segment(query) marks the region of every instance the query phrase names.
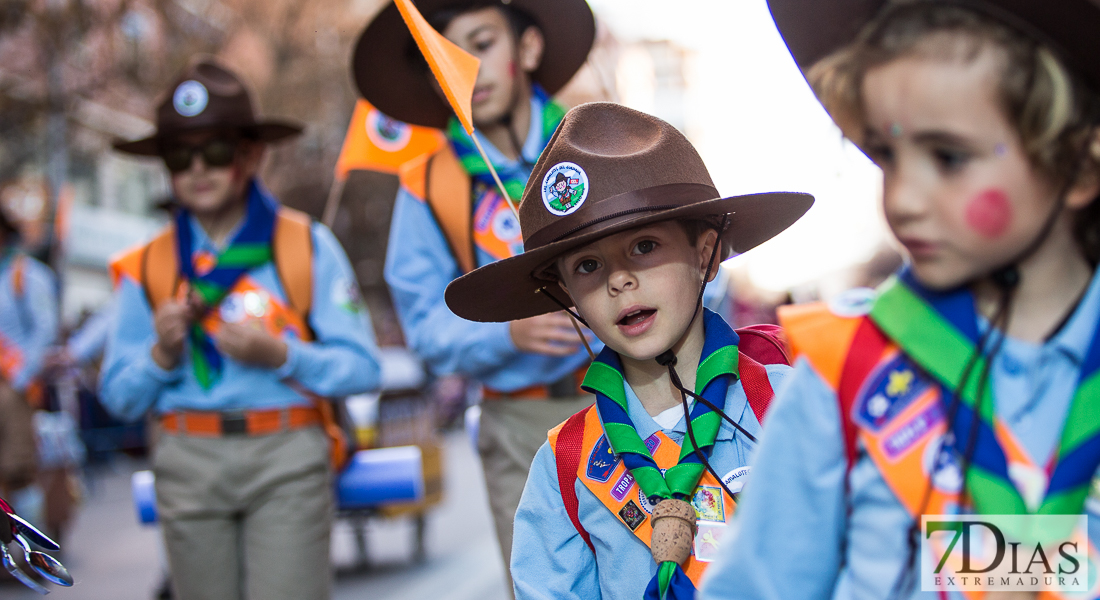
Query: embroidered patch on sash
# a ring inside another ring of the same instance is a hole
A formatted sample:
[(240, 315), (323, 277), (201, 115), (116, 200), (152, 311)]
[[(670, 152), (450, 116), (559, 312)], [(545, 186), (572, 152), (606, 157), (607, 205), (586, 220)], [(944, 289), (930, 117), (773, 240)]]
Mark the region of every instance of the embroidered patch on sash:
[(638, 504), (643, 511), (648, 514), (653, 514), (654, 506), (645, 495), (641, 488), (639, 486), (637, 494)]
[(697, 489), (692, 501), (698, 520), (725, 523), (726, 519), (726, 513), (722, 489), (716, 486), (701, 485)]
[(731, 493), (736, 494), (741, 493), (746, 479), (751, 470), (750, 466), (744, 466), (732, 470), (723, 477), (722, 482), (728, 488)]
[(828, 307), (832, 313), (838, 316), (850, 318), (863, 316), (869, 313), (874, 303), (876, 292), (869, 288), (855, 288), (839, 294), (828, 303)]
[(618, 515), (629, 528), (633, 531), (637, 529), (647, 518), (646, 514), (642, 512), (632, 499), (619, 511)]
[(331, 300), (332, 304), (351, 314), (358, 314), (363, 311), (363, 302), (359, 287), (354, 281), (344, 277), (339, 277), (334, 281), (331, 293)]
[(941, 452), (939, 448), (943, 445), (945, 436), (941, 434), (925, 444), (921, 458), (922, 473), (927, 477), (932, 472), (931, 480), (935, 488), (946, 494), (956, 494), (961, 491), (963, 479), (960, 457), (955, 449), (947, 449)]
[(550, 168), (546, 173), (542, 181), (541, 194), (544, 204), (550, 213), (557, 216), (565, 216), (574, 212), (583, 204), (588, 194), (588, 178), (584, 170), (576, 164), (571, 162), (561, 162)]
[(412, 136), (412, 130), (410, 126), (400, 121), (391, 118), (376, 110), (370, 110), (365, 121), (366, 131), (370, 140), (380, 149), (387, 152), (398, 152), (407, 146)]
[(605, 434), (597, 442), (590, 455), (586, 470), (586, 475), (589, 479), (602, 483), (606, 483), (610, 478), (619, 460), (612, 451), (611, 446)]
[(853, 418), (861, 425), (872, 431), (879, 431), (891, 420), (929, 387), (930, 383), (904, 354), (899, 353), (896, 357), (876, 367), (860, 392), (858, 400), (854, 408)]
[(635, 481), (631, 473), (627, 469), (620, 477), (609, 493), (617, 502), (621, 502), (626, 497), (633, 486)]
[(696, 560), (703, 562), (711, 562), (717, 558), (721, 540), (727, 529), (726, 523), (718, 524), (714, 524), (698, 523), (698, 530), (693, 547)]
[(658, 435), (655, 433), (644, 441), (645, 446), (651, 455), (655, 452), (660, 445), (661, 441)]
[(942, 421), (944, 416), (941, 404), (937, 402), (932, 404), (918, 414), (887, 437), (883, 442), (883, 449), (887, 457), (891, 460), (895, 460), (910, 451), (934, 426)]

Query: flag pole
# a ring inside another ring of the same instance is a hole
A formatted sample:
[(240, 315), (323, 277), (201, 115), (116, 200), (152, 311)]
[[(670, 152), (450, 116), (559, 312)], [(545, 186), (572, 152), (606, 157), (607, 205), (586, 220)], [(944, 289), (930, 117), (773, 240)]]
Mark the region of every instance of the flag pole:
[(333, 227), (336, 217), (344, 187), (345, 180), (339, 177), (334, 177), (333, 183), (331, 184), (324, 211), (322, 218), (322, 223), (331, 229)]
[(589, 344), (576, 318), (567, 312), (566, 314), (568, 315), (581, 341), (591, 360), (596, 361), (596, 356)]
[(519, 214), (516, 206), (509, 194), (479, 141), (475, 131), (470, 136), (485, 163), (488, 167), (493, 178), (512, 212), (518, 221), (519, 219)]

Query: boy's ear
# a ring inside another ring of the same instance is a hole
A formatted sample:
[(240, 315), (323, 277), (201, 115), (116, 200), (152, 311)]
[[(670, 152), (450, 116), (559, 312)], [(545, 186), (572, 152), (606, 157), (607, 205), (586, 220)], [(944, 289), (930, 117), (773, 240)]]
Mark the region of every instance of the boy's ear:
[[(699, 252), (700, 268), (702, 272), (707, 273), (707, 263), (713, 255), (713, 261), (710, 267), (707, 282), (713, 281), (717, 275), (722, 259), (721, 242), (717, 232), (713, 229), (707, 229), (704, 234), (700, 236), (697, 242), (697, 249)], [(715, 243), (719, 245), (717, 251), (714, 250)]]
[(538, 27), (532, 26), (527, 28), (519, 38), (518, 49), (518, 60), (520, 68), (527, 73), (532, 73), (539, 68), (542, 59), (545, 46), (545, 41), (541, 31)]
[(1066, 207), (1071, 210), (1077, 210), (1085, 208), (1100, 194), (1100, 127), (1093, 131), (1089, 147), (1087, 166), (1082, 171), (1074, 185), (1070, 187), (1065, 199)]

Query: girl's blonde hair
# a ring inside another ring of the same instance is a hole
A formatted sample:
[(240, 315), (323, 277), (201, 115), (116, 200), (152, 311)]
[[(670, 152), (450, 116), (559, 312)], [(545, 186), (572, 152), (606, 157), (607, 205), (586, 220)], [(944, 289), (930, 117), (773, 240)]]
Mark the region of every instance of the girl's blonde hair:
[[(807, 74), (815, 93), (848, 138), (859, 144), (865, 121), (861, 90), (865, 72), (905, 55), (916, 54), (971, 61), (987, 48), (1001, 53), (999, 97), (1004, 114), (1015, 127), (1027, 155), (1037, 170), (1062, 185), (1080, 176), (1100, 177), (1100, 144), (1092, 140), (1100, 116), (1098, 96), (1043, 43), (995, 19), (963, 7), (920, 1), (895, 2), (863, 29), (853, 43), (816, 63)], [(1086, 256), (1094, 264), (1100, 261), (1100, 203), (1095, 200), (1079, 214), (1074, 232)]]

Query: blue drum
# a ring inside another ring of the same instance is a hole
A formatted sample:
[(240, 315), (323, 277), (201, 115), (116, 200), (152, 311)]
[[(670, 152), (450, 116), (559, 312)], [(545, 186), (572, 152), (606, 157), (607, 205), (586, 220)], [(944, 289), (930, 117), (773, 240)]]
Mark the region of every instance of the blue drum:
[[(363, 510), (394, 503), (412, 503), (424, 498), (424, 481), (421, 449), (417, 446), (402, 446), (357, 451), (352, 457), (344, 471), (337, 477), (336, 490), (337, 506), (339, 510)], [(139, 522), (143, 524), (155, 524), (157, 520), (153, 471), (140, 471), (134, 473), (131, 480), (132, 496)]]

